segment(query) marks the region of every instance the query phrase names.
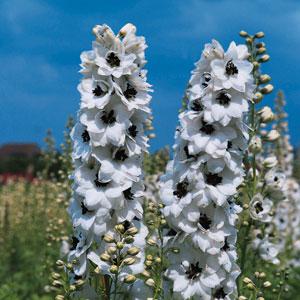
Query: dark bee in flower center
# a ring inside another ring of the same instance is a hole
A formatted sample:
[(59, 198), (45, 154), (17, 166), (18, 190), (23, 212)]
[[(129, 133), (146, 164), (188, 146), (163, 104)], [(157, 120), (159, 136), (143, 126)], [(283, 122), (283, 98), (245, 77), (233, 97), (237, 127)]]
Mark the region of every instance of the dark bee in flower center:
[(202, 271), (202, 269), (203, 268), (199, 267), (199, 262), (198, 262), (195, 264), (191, 263), (188, 269), (185, 273), (187, 276), (187, 278), (193, 280), (197, 278), (201, 275)]
[(114, 156), (114, 159), (120, 161), (124, 161), (128, 158), (128, 154), (127, 156), (125, 149), (121, 148), (119, 149), (118, 149)]
[(98, 84), (95, 89), (92, 91), (95, 96), (98, 97), (102, 96), (104, 93), (104, 92)]
[(263, 211), (262, 203), (261, 202), (257, 202), (255, 205), (255, 210), (257, 214), (258, 214)]
[(120, 65), (120, 60), (118, 56), (113, 52), (112, 52), (107, 56), (106, 60), (108, 64), (112, 67), (119, 67)]
[(238, 70), (237, 68), (232, 61), (233, 60), (229, 60), (226, 65), (225, 70), (226, 70), (226, 74), (231, 76), (232, 75), (238, 74)]
[(224, 106), (228, 106), (231, 100), (231, 95), (228, 93), (224, 92), (220, 92), (217, 97), (216, 100), (218, 100), (219, 104)]
[(135, 125), (131, 125), (128, 129), (129, 135), (134, 138), (135, 138), (138, 132), (137, 127)]
[(216, 186), (217, 185), (221, 183), (222, 183), (222, 177), (217, 174), (209, 173), (207, 174), (205, 174), (206, 183), (210, 185)]
[(224, 290), (222, 286), (221, 288), (217, 289), (214, 294), (214, 296), (213, 294), (214, 299), (226, 299), (224, 298), (228, 295), (224, 292)]
[(103, 112), (103, 116), (102, 114), (101, 119), (105, 124), (110, 124), (108, 125), (115, 123), (116, 119), (114, 114), (114, 110), (109, 111), (107, 114), (107, 112)]
[(178, 196), (176, 197), (181, 198), (187, 195), (188, 191), (188, 183), (185, 179), (184, 181), (177, 183), (176, 188), (176, 189), (177, 190), (173, 191), (173, 195)]
[(209, 124), (203, 120), (202, 121), (202, 128), (201, 126), (200, 131), (208, 135), (211, 135), (215, 130), (214, 126), (210, 124)]
[(212, 222), (206, 214), (204, 212), (203, 214), (201, 213), (199, 220), (200, 221), (198, 221), (201, 226), (206, 230), (210, 229), (211, 224)]
[(123, 193), (124, 197), (128, 200), (133, 200), (134, 195), (131, 191), (131, 188), (129, 188), (123, 191)]
[(137, 92), (130, 84), (127, 84), (127, 88), (123, 93), (126, 98), (127, 99), (134, 98), (136, 96)]
[(86, 143), (90, 141), (90, 137), (88, 131), (86, 130), (84, 130), (81, 136), (84, 143)]

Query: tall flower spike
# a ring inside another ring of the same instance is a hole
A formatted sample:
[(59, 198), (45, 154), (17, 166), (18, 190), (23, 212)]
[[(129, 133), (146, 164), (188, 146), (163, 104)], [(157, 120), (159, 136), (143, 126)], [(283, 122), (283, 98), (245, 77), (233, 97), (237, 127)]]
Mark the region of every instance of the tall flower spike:
[[(102, 237), (107, 233), (113, 235), (120, 231), (120, 227), (125, 228), (123, 234), (125, 239), (138, 244), (139, 249), (143, 248), (143, 239), (147, 234), (147, 229), (140, 221), (143, 215), (142, 202), (144, 192), (142, 167), (143, 153), (147, 152), (148, 140), (144, 133), (144, 129), (147, 119), (151, 117), (149, 103), (151, 99), (150, 92), (150, 86), (147, 82), (146, 70), (141, 68), (146, 64), (144, 52), (146, 45), (143, 37), (136, 36), (136, 29), (134, 25), (126, 24), (116, 36), (107, 25), (98, 25), (94, 27), (93, 32), (97, 38), (92, 45), (92, 50), (82, 52), (81, 57), (81, 71), (83, 77), (78, 87), (81, 97), (81, 102), (76, 125), (71, 134), (74, 146), (73, 157), (75, 169), (73, 176), (73, 195), (69, 210), (72, 220), (74, 229), (74, 244), (69, 256), (70, 260), (76, 260), (74, 271), (76, 276), (85, 276), (88, 262), (87, 257), (99, 266), (103, 273), (114, 274), (118, 273), (115, 267), (109, 271), (107, 265), (100, 263), (99, 255), (109, 247), (113, 241), (106, 244), (101, 243)], [(125, 279), (126, 271), (134, 273), (142, 270), (134, 261), (142, 261), (143, 253), (139, 250), (138, 259), (133, 259), (128, 262), (128, 266), (119, 279)], [(136, 238), (126, 238), (127, 229), (134, 226), (140, 230)], [(97, 252), (91, 252), (91, 246), (96, 243)]]
[[(229, 299), (235, 294), (236, 290), (235, 280), (240, 272), (236, 264), (236, 253), (235, 246), (237, 233), (235, 226), (237, 214), (242, 209), (234, 202), (237, 189), (243, 180), (242, 156), (247, 146), (248, 135), (243, 122), (244, 117), (248, 110), (248, 101), (252, 98), (253, 90), (252, 64), (247, 61), (248, 53), (246, 46), (236, 45), (233, 41), (226, 52), (218, 42), (213, 40), (211, 44), (206, 44), (200, 60), (196, 64), (196, 68), (192, 74), (187, 92), (188, 98), (188, 108), (179, 115), (180, 125), (176, 132), (176, 139), (174, 147), (174, 160), (168, 163), (167, 172), (161, 179), (161, 187), (160, 194), (165, 207), (163, 211), (170, 227), (178, 233), (171, 242), (182, 251), (170, 259), (171, 263), (166, 274), (173, 282), (173, 289), (183, 300), (194, 296), (203, 299)], [(181, 244), (183, 239), (185, 247)]]

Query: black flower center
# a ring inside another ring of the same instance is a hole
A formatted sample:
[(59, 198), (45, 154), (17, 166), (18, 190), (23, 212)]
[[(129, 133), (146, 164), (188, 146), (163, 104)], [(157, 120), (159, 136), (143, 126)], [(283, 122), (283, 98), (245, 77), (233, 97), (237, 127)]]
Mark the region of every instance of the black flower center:
[(128, 200), (133, 200), (133, 198), (134, 194), (131, 192), (131, 188), (129, 188), (123, 191), (123, 193), (124, 197)]
[(211, 135), (215, 130), (216, 129), (212, 126), (214, 125), (209, 124), (203, 120), (202, 121), (202, 128), (201, 126), (200, 131), (208, 135)]
[(209, 82), (211, 79), (211, 74), (207, 72), (205, 72), (202, 76), (202, 81), (201, 79), (202, 83), (201, 84), (203, 88), (206, 88), (207, 87)]
[(257, 202), (255, 205), (255, 210), (257, 214), (258, 214), (263, 211), (262, 203), (261, 202)]
[(88, 210), (86, 206), (85, 206), (83, 202), (81, 202), (82, 215), (86, 214), (88, 212), (92, 212)]
[(173, 191), (173, 195), (178, 196), (176, 197), (181, 198), (187, 195), (188, 191), (188, 183), (185, 179), (184, 181), (177, 183), (176, 188), (176, 189), (177, 190)]
[(86, 130), (84, 130), (81, 136), (84, 143), (85, 142), (86, 143), (90, 141), (90, 137), (88, 131)]
[(231, 99), (231, 95), (228, 93), (224, 92), (220, 92), (217, 97), (216, 100), (218, 100), (219, 104), (225, 106), (226, 106), (230, 103)]
[(98, 97), (102, 96), (104, 93), (104, 92), (98, 84), (95, 89), (92, 91), (95, 96)]
[(129, 135), (134, 138), (135, 138), (138, 132), (137, 127), (135, 125), (131, 125), (128, 129)]
[(127, 84), (127, 89), (123, 92), (124, 96), (128, 99), (133, 98), (136, 96), (137, 92), (130, 84)]
[(226, 72), (227, 75), (231, 75), (238, 74), (238, 70), (237, 68), (232, 61), (233, 60), (229, 60), (227, 63), (225, 68)]
[(225, 238), (225, 242), (223, 247), (221, 249), (222, 251), (226, 251), (230, 249), (230, 247), (228, 243), (227, 238)]
[(119, 67), (120, 65), (120, 60), (118, 56), (113, 52), (112, 52), (107, 56), (106, 60), (108, 64), (112, 67)]
[(228, 141), (227, 146), (227, 150), (231, 149), (232, 147), (232, 142), (230, 141)]
[(217, 289), (214, 294), (213, 297), (217, 299), (226, 299), (224, 298), (228, 295), (224, 292), (224, 290), (222, 286), (221, 288)]
[(185, 145), (183, 149), (185, 154), (188, 160), (189, 159), (195, 157), (195, 156), (190, 154), (188, 148), (187, 144), (186, 147)]
[(205, 213), (203, 214), (201, 213), (199, 220), (200, 221), (198, 221), (201, 226), (206, 230), (208, 230), (209, 229), (212, 222)]
[(116, 120), (114, 113), (114, 110), (109, 111), (108, 113), (106, 112), (105, 111), (101, 117), (101, 120), (106, 124), (113, 124)]
[(215, 186), (221, 183), (223, 178), (217, 174), (209, 173), (207, 174), (205, 174), (206, 183), (211, 185)]
[(78, 242), (79, 244), (79, 239), (77, 237), (73, 236), (72, 237), (72, 244), (70, 248), (70, 250), (75, 250), (77, 246)]
[(173, 229), (170, 229), (167, 234), (167, 236), (174, 236), (178, 233)]
[(192, 103), (191, 108), (193, 111), (197, 111), (198, 112), (203, 111), (203, 107), (204, 108), (202, 104), (201, 103), (201, 99), (199, 98), (197, 99), (195, 99)]
[(197, 264), (190, 264), (189, 268), (188, 269), (185, 273), (186, 274), (188, 279), (192, 279), (193, 280), (200, 276), (202, 271), (202, 269), (203, 268), (199, 267), (199, 262), (195, 263)]
[(114, 156), (114, 159), (120, 161), (124, 161), (128, 158), (128, 154), (127, 156), (125, 149), (121, 148), (122, 149), (118, 149)]
[(99, 176), (97, 172), (95, 176), (96, 178), (94, 181), (95, 184), (98, 188), (107, 186), (109, 183), (110, 182), (102, 182), (99, 180)]

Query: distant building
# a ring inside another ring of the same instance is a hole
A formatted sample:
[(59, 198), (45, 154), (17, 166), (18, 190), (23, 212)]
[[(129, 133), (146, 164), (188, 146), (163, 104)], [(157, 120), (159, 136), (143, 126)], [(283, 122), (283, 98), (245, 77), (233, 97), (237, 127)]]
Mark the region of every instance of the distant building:
[(0, 159), (5, 159), (15, 157), (33, 158), (34, 157), (40, 154), (40, 149), (38, 145), (34, 143), (8, 143), (10, 144), (5, 144), (0, 147)]

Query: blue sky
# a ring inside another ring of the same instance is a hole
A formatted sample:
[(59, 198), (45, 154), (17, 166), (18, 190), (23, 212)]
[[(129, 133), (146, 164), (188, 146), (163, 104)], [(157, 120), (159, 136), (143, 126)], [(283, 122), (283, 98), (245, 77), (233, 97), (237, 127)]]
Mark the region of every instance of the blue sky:
[[(194, 63), (198, 59), (204, 44), (214, 38), (218, 39), (226, 48), (231, 40), (242, 41), (237, 34), (242, 29), (252, 33), (262, 30), (266, 33), (265, 41), (272, 60), (265, 65), (264, 71), (272, 76), (275, 89), (282, 89), (286, 94), (292, 140), (294, 145), (300, 145), (299, 125), (300, 99), (299, 75), (300, 71), (300, 2), (296, 0), (249, 1), (237, 0), (171, 0), (167, 1), (157, 0), (128, 1), (112, 0), (75, 0), (71, 1), (53, 0), (0, 0), (0, 119), (2, 124), (0, 144), (13, 141), (41, 143), (47, 128), (51, 128), (58, 142), (62, 141), (62, 132), (68, 115), (74, 115), (79, 105), (79, 96), (76, 87), (80, 77), (78, 73), (80, 51), (90, 49), (93, 37), (90, 31), (94, 25), (105, 23), (109, 25), (116, 31), (127, 22), (134, 23), (138, 28), (138, 33), (145, 36), (149, 47), (147, 52), (149, 79), (154, 88), (152, 104), (157, 138), (151, 142), (153, 151), (166, 144), (173, 144), (173, 137), (182, 95)], [(264, 102), (271, 105), (275, 94)]]

